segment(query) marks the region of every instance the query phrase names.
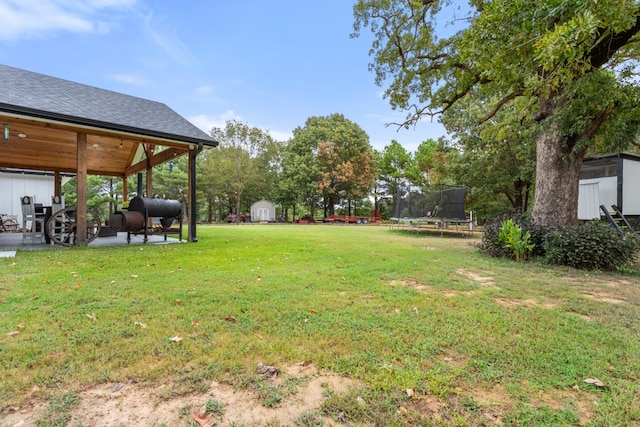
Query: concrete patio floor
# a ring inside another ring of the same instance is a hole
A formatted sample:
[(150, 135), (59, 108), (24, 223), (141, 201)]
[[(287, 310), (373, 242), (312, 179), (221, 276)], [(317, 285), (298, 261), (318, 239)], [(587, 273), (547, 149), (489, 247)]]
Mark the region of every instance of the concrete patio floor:
[[(31, 239), (28, 235), (24, 243), (21, 232), (0, 232), (0, 257), (14, 257), (17, 250), (38, 250), (50, 248), (63, 248), (65, 246), (49, 244), (42, 242), (32, 243)], [(116, 236), (102, 237), (98, 237), (88, 244), (89, 247), (110, 246), (122, 246), (127, 245), (127, 232), (119, 232)], [(149, 235), (148, 240), (146, 244), (165, 244), (186, 242), (184, 236), (181, 241), (176, 237), (167, 236), (166, 242), (163, 235)], [(130, 245), (144, 245), (144, 234), (132, 235)]]

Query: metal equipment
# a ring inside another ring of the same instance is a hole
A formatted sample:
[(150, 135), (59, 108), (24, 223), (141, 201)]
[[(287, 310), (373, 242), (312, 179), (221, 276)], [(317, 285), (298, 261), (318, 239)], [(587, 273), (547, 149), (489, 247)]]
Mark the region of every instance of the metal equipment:
[[(77, 223), (76, 218), (77, 212), (75, 207), (69, 207), (54, 212), (46, 222), (46, 230), (50, 240), (57, 244), (65, 246), (71, 246), (75, 244), (77, 231)], [(101, 227), (100, 219), (97, 213), (90, 209), (87, 209), (86, 220), (86, 242), (87, 244), (94, 240), (98, 235)]]
[[(127, 242), (130, 243), (131, 235), (144, 234), (144, 242), (146, 243), (149, 235), (156, 234), (163, 234), (166, 241), (167, 234), (178, 234), (180, 242), (182, 239), (182, 207), (180, 202), (175, 200), (151, 198), (135, 197), (130, 202), (127, 210), (117, 211), (110, 215), (109, 222), (109, 226), (116, 231), (127, 231)], [(177, 221), (177, 227), (171, 227)]]

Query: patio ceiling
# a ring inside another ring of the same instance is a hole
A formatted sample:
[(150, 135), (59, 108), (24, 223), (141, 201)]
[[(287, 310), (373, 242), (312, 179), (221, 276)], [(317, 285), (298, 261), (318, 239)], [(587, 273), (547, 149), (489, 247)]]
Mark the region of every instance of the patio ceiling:
[(84, 132), (87, 136), (87, 152), (86, 163), (87, 173), (93, 175), (128, 176), (145, 169), (147, 165), (145, 150), (155, 146), (168, 147), (162, 152), (150, 152), (149, 166), (154, 166), (198, 147), (199, 144), (175, 141), (130, 133), (85, 127), (48, 120), (10, 115), (0, 111), (0, 125), (8, 124), (8, 139), (0, 139), (0, 167), (8, 168), (75, 173), (78, 165), (77, 135)]
[[(79, 153), (88, 174), (119, 176), (128, 176), (180, 155), (197, 150), (204, 145), (217, 146), (216, 141), (164, 104), (157, 102), (36, 73), (0, 64), (0, 124), (3, 136), (0, 140), (0, 167), (72, 173), (78, 172)], [(157, 146), (168, 147), (163, 151), (158, 151)]]

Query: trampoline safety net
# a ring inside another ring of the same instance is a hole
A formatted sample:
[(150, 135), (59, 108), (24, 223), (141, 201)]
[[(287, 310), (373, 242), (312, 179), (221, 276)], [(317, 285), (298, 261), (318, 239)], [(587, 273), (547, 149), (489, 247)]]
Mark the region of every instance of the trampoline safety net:
[(396, 206), (394, 214), (394, 218), (423, 218), (425, 217), (466, 220), (466, 214), (464, 208), (464, 203), (467, 187), (449, 187), (442, 185), (440, 188), (432, 190), (412, 190), (404, 188), (399, 188), (396, 200)]

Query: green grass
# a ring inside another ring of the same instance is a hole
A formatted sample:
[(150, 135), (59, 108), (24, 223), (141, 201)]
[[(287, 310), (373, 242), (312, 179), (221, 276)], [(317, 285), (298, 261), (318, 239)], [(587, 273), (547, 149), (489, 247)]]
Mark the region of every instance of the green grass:
[[(406, 234), (383, 227), (270, 225), (198, 227), (199, 242), (194, 244), (19, 251), (17, 258), (0, 260), (0, 411), (35, 398), (48, 398), (92, 384), (131, 381), (153, 386), (174, 379), (164, 398), (207, 389), (212, 379), (239, 385), (261, 394), (260, 383), (252, 379), (258, 362), (284, 368), (304, 360), (336, 374), (359, 380), (363, 385), (346, 396), (328, 395), (321, 410), (323, 415), (361, 425), (528, 425), (631, 425), (640, 424), (640, 275), (594, 273), (483, 257), (470, 244), (472, 239)], [(277, 390), (284, 395), (263, 395), (264, 405), (275, 406), (297, 387), (293, 383), (290, 390)], [(300, 426), (320, 423), (320, 414), (313, 412), (299, 419)], [(585, 378), (600, 378), (605, 388), (584, 383)], [(367, 405), (355, 403), (360, 396)]]

